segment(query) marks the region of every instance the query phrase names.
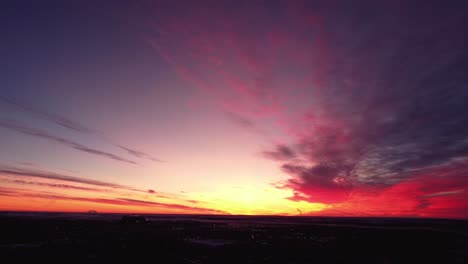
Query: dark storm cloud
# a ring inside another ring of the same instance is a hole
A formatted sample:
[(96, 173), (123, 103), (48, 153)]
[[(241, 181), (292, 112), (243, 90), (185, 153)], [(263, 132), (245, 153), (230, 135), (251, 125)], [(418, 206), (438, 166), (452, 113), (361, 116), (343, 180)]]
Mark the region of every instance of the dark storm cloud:
[[(83, 125), (77, 122), (63, 116), (47, 112), (40, 109), (36, 107), (14, 99), (8, 97), (0, 96), (0, 102), (13, 106), (26, 112), (37, 118), (54, 123), (55, 124), (62, 127), (76, 132), (100, 136), (101, 138), (105, 138), (101, 132), (94, 130)], [(122, 145), (114, 144), (116, 146), (124, 150), (129, 154), (137, 158), (146, 159), (156, 162), (161, 162), (161, 160), (154, 157), (147, 153), (128, 147)], [(89, 150), (88, 148), (83, 151)], [(91, 153), (94, 151), (90, 151)]]
[(49, 140), (50, 141), (64, 145), (83, 152), (103, 157), (122, 162), (133, 164), (138, 164), (133, 161), (117, 155), (112, 153), (88, 147), (70, 140), (50, 134), (43, 130), (27, 127), (12, 121), (0, 120), (0, 126), (23, 134), (37, 137)]

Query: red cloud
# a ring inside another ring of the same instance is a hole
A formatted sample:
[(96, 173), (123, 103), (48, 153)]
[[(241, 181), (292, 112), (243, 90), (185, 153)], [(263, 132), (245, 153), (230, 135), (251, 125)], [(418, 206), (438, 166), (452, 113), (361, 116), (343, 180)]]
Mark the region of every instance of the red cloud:
[[(286, 132), (287, 138), (263, 152), (265, 156), (280, 163), (280, 168), (290, 177), (280, 187), (291, 189), (295, 195), (289, 199), (332, 204), (331, 209), (323, 213), (355, 215), (389, 215), (466, 217), (466, 171), (463, 165), (454, 165), (466, 156), (468, 148), (468, 119), (466, 114), (466, 92), (468, 61), (461, 36), (467, 35), (459, 22), (467, 18), (461, 13), (435, 17), (424, 13), (431, 9), (406, 10), (389, 2), (382, 6), (369, 7), (373, 16), (362, 15), (357, 9), (337, 5), (289, 4), (273, 7), (268, 12), (255, 5), (238, 11), (220, 7), (205, 9), (189, 6), (179, 15), (158, 15), (158, 27), (163, 29), (152, 40), (160, 55), (185, 79), (215, 100), (224, 110), (244, 117), (252, 123), (260, 119), (270, 120)], [(439, 30), (437, 24), (444, 25), (448, 30)]]
[[(467, 174), (468, 170), (468, 166), (463, 166), (456, 168), (453, 166), (448, 166), (445, 170), (450, 173), (448, 177), (439, 169), (426, 172), (409, 180), (390, 186), (368, 186), (354, 189), (344, 201), (335, 204), (330, 208), (320, 212), (320, 214), (331, 215), (350, 215), (373, 216), (397, 216), (420, 217), (437, 217), (460, 218), (468, 218), (468, 179)], [(298, 200), (306, 200), (309, 198), (300, 196), (292, 198)]]

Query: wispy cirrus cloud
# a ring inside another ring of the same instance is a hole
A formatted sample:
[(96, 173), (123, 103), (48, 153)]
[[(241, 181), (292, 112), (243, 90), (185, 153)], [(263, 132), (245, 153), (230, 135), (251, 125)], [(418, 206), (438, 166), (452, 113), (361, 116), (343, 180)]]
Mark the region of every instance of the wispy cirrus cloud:
[[(111, 188), (147, 193), (147, 190), (142, 190), (128, 186), (112, 183), (90, 179), (72, 176), (51, 172), (36, 170), (30, 170), (12, 167), (6, 166), (2, 166), (0, 169), (0, 174), (14, 176), (13, 180), (18, 180), (18, 177), (38, 178), (42, 179), (53, 180), (57, 180), (70, 183), (86, 184), (87, 185), (94, 186), (90, 189), (105, 188)], [(24, 181), (21, 183), (25, 184), (28, 182)]]
[(136, 162), (106, 151), (95, 149), (70, 140), (65, 138), (53, 135), (48, 132), (44, 130), (29, 127), (22, 125), (17, 122), (10, 121), (6, 120), (0, 120), (0, 127), (6, 128), (23, 134), (32, 136), (48, 140), (80, 151), (94, 155), (103, 157), (117, 161), (128, 163), (136, 165)]
[(174, 209), (178, 209), (183, 211), (187, 211), (195, 210), (201, 213), (214, 214), (227, 214), (225, 211), (213, 209), (197, 207), (189, 206), (180, 204), (170, 203), (163, 203), (151, 201), (140, 200), (124, 198), (119, 198), (117, 200), (137, 205), (155, 206), (159, 206)]
[[(162, 192), (158, 192), (153, 189), (140, 189), (125, 185), (72, 176), (53, 172), (38, 170), (33, 170), (7, 166), (0, 166), (0, 182), (5, 184), (5, 187), (0, 187), (0, 196), (17, 197), (25, 197), (51, 199), (69, 200), (126, 206), (153, 207), (161, 209), (169, 209), (189, 212), (194, 213), (219, 214), (226, 214), (226, 212), (214, 209), (189, 206), (183, 204), (200, 204), (195, 200), (189, 200), (182, 196)], [(110, 198), (87, 198), (71, 196), (62, 196), (63, 191), (84, 191), (96, 196), (102, 195), (111, 196)], [(125, 194), (125, 198), (114, 198), (112, 196)], [(172, 202), (161, 202), (150, 200), (153, 198)], [(130, 198), (128, 197), (140, 197), (140, 199)]]
[(106, 191), (105, 189), (88, 187), (73, 185), (69, 184), (51, 183), (36, 181), (27, 180), (13, 179), (6, 179), (0, 178), (0, 182), (16, 184), (14, 185), (29, 185), (45, 187), (49, 187), (61, 189), (66, 190), (74, 190), (87, 191), (98, 192), (102, 192)]
[(122, 206), (128, 206), (152, 208), (160, 210), (166, 210), (198, 214), (227, 214), (226, 212), (219, 210), (207, 208), (190, 206), (174, 203), (165, 203), (147, 200), (124, 198), (93, 198), (74, 196), (63, 195), (39, 192), (34, 192), (18, 189), (15, 190), (11, 189), (5, 189), (0, 188), (0, 196), (28, 198), (37, 198), (51, 200), (59, 200), (83, 202), (89, 203), (104, 204)]
[(131, 148), (120, 145), (118, 145), (118, 147), (124, 150), (129, 154), (136, 157), (144, 159), (148, 159), (155, 162), (163, 162), (162, 160), (154, 157), (149, 154), (146, 153), (138, 150), (132, 149)]
[(81, 124), (77, 122), (62, 116), (44, 111), (38, 108), (25, 103), (19, 102), (18, 100), (8, 97), (0, 96), (0, 102), (13, 106), (26, 112), (37, 118), (49, 121), (67, 129), (72, 130), (76, 132), (94, 134), (98, 132)]
[[(101, 193), (102, 192), (110, 192), (112, 189), (117, 190), (136, 192), (142, 194), (148, 194), (152, 197), (157, 197), (167, 199), (173, 199), (183, 201), (187, 201), (182, 196), (157, 191), (153, 189), (142, 189), (120, 184), (96, 180), (80, 177), (72, 176), (61, 173), (54, 172), (37, 169), (28, 169), (9, 166), (0, 166), (0, 182), (10, 183), (16, 185), (48, 187), (65, 190), (78, 190)], [(187, 202), (195, 203), (195, 201), (189, 201)]]
[[(164, 14), (158, 14), (159, 19), (152, 19), (157, 37), (151, 38), (150, 43), (161, 56), (176, 69), (179, 74), (202, 92), (209, 95), (227, 112), (242, 116), (246, 118), (268, 116), (278, 111), (282, 107), (276, 95), (270, 91), (277, 89), (271, 64), (265, 51), (270, 51), (269, 46), (261, 46), (253, 41), (244, 41), (246, 37), (256, 37), (255, 27), (243, 28), (243, 23), (232, 17), (237, 15), (246, 10), (237, 10), (226, 17), (228, 10), (220, 7), (208, 9), (189, 6), (190, 13), (185, 14), (185, 10), (175, 8), (170, 12), (181, 13), (176, 20), (173, 16), (169, 17)], [(217, 73), (207, 77), (207, 72)]]
[(427, 198), (436, 197), (449, 196), (462, 194), (465, 190), (461, 189), (462, 190), (445, 191), (432, 193), (423, 195), (422, 197)]
[[(47, 112), (39, 108), (25, 103), (9, 97), (0, 96), (0, 102), (7, 104), (28, 113), (34, 117), (50, 122), (67, 129), (71, 130), (75, 132), (86, 134), (95, 135), (106, 141), (109, 141), (102, 132), (92, 129), (80, 123), (70, 119), (63, 116), (52, 113)], [(137, 158), (150, 160), (154, 162), (160, 162), (163, 160), (156, 158), (149, 154), (139, 150), (134, 149), (120, 144), (112, 143), (115, 146), (126, 151), (130, 155)], [(79, 147), (79, 148), (92, 153), (96, 151), (86, 148)], [(104, 153), (95, 153), (99, 155)]]

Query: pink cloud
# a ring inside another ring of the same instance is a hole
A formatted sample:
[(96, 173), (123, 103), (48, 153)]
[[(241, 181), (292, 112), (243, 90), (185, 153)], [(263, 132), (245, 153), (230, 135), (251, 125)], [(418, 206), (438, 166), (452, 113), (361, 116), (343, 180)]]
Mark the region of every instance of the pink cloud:
[[(204, 93), (208, 93), (223, 110), (244, 117), (252, 122), (269, 119), (288, 136), (278, 141), (262, 153), (268, 158), (276, 161), (289, 178), (281, 184), (281, 188), (291, 189), (295, 195), (290, 200), (328, 203), (345, 214), (445, 215), (466, 216), (466, 192), (453, 192), (466, 189), (467, 183), (460, 178), (465, 172), (463, 167), (451, 167), (467, 154), (468, 146), (468, 120), (464, 112), (467, 82), (461, 73), (468, 69), (457, 55), (464, 53), (459, 38), (464, 32), (455, 19), (439, 21), (452, 30), (444, 31), (432, 27), (440, 17), (434, 18), (425, 14), (426, 10), (407, 10), (391, 3), (372, 8), (372, 16), (362, 16), (355, 9), (335, 4), (312, 5), (295, 3), (282, 6), (274, 10), (275, 17), (267, 15), (261, 7), (255, 6), (237, 12), (223, 7), (203, 9), (188, 6), (183, 16), (160, 17), (159, 24), (166, 30), (151, 40), (157, 44), (157, 51), (184, 78)], [(418, 22), (407, 20), (411, 16)], [(450, 90), (443, 88), (450, 83)], [(419, 43), (428, 43), (423, 48)]]

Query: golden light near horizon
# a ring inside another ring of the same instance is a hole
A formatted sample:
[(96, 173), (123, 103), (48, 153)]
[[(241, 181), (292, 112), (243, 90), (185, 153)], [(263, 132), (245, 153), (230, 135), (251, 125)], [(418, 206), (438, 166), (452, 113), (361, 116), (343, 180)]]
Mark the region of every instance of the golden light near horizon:
[(226, 186), (210, 193), (191, 193), (186, 195), (201, 202), (212, 208), (216, 208), (231, 214), (252, 215), (299, 215), (300, 211), (309, 212), (321, 211), (329, 206), (322, 203), (311, 203), (303, 201), (292, 201), (286, 198), (293, 196), (292, 191), (275, 188), (267, 185), (262, 187), (249, 185), (243, 186)]

